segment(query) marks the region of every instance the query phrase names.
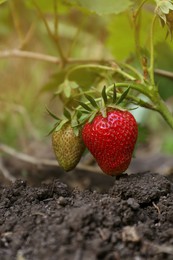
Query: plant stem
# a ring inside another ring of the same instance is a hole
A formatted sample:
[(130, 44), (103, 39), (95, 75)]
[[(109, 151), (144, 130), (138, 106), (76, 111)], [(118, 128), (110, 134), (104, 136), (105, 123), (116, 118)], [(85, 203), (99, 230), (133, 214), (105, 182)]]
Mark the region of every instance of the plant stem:
[(85, 64), (81, 65), (78, 65), (72, 68), (70, 68), (72, 69), (68, 71), (67, 76), (67, 77), (74, 71), (85, 68), (90, 68), (98, 70), (105, 70), (119, 73), (121, 75), (129, 80), (130, 80), (134, 81), (135, 79), (134, 77), (127, 73), (123, 71), (118, 67), (119, 68), (112, 67), (96, 64)]
[[(123, 83), (116, 83), (116, 87), (123, 87), (127, 88), (129, 87), (138, 91), (151, 99), (151, 97), (148, 90), (147, 89), (146, 90), (144, 85), (137, 84)], [(155, 107), (150, 104), (145, 102), (145, 101), (138, 99), (134, 97), (133, 100), (136, 101), (140, 102), (140, 104), (138, 104), (147, 108), (149, 108), (153, 110), (158, 110)], [(114, 84), (110, 85), (110, 86), (106, 88), (106, 92), (108, 93), (108, 92), (112, 91), (115, 85)], [(99, 97), (94, 99), (96, 100), (94, 101), (98, 102), (102, 100), (102, 99), (103, 98)], [(88, 101), (84, 102), (87, 104), (90, 104), (90, 102)], [(80, 105), (75, 109), (79, 109), (81, 107)], [(128, 96), (131, 97), (132, 99), (132, 96)]]
[(150, 80), (153, 87), (157, 88), (155, 84), (154, 75), (154, 44), (153, 40), (154, 34), (154, 27), (156, 19), (156, 17), (158, 16), (154, 15), (151, 26), (150, 31), (150, 65), (148, 69), (149, 74), (150, 76)]
[(17, 58), (21, 58), (35, 60), (49, 62), (55, 64), (61, 64), (61, 60), (58, 58), (54, 56), (49, 55), (36, 52), (26, 51), (25, 51), (18, 49), (10, 49), (12, 50), (8, 50), (0, 51), (0, 59), (4, 58), (8, 58), (12, 57)]
[(137, 75), (140, 80), (142, 84), (144, 82), (144, 78), (142, 74), (135, 68), (129, 64), (125, 63), (120, 63), (121, 66), (128, 69), (129, 71), (130, 69), (132, 73), (133, 72), (135, 75), (136, 73), (136, 77)]
[[(21, 58), (49, 62), (55, 64), (61, 64), (61, 60), (54, 56), (48, 55), (43, 53), (27, 51), (24, 51), (20, 49), (12, 49), (8, 50), (0, 51), (0, 59), (5, 58), (10, 58), (12, 57), (17, 58)], [(80, 59), (70, 58), (67, 60), (67, 64), (86, 64), (95, 63), (95, 67), (98, 64), (105, 63), (109, 63), (114, 62), (114, 60), (110, 60), (94, 59)], [(158, 68), (154, 70), (154, 73), (169, 78), (173, 78), (173, 72), (164, 70)], [(128, 64), (123, 63), (119, 63), (120, 65), (121, 66), (126, 68), (130, 70), (136, 74), (141, 80), (141, 83), (143, 83), (143, 77), (135, 68)], [(30, 34), (30, 29), (29, 32), (26, 34)], [(30, 36), (26, 36), (27, 39)], [(31, 30), (33, 29), (31, 28), (30, 28)]]
[(87, 22), (88, 18), (84, 17), (80, 24), (76, 29), (76, 31), (72, 39), (72, 41), (67, 52), (67, 53), (66, 57), (68, 58), (70, 57), (73, 50), (76, 45), (78, 44), (79, 36), (82, 31), (82, 28), (83, 30), (86, 22)]
[(133, 14), (134, 30), (134, 37), (136, 50), (136, 54), (140, 64), (142, 66), (141, 58), (141, 54), (140, 45), (141, 47), (140, 40), (140, 34), (141, 18), (141, 10), (143, 6), (148, 0), (143, 0), (138, 7), (134, 12)]
[[(129, 87), (138, 91), (151, 99), (151, 97), (150, 93), (146, 87), (145, 85), (133, 83), (116, 83), (116, 87), (123, 87), (127, 88)], [(111, 84), (108, 88), (107, 86), (107, 92), (111, 91), (112, 89), (113, 91), (114, 85), (113, 83), (112, 86)]]
[(173, 72), (160, 69), (156, 69), (155, 68), (154, 73), (168, 78), (173, 79)]
[(20, 17), (19, 16), (18, 9), (16, 5), (16, 2), (14, 1), (9, 1), (9, 5), (11, 13), (12, 16), (15, 29), (18, 35), (19, 41), (22, 42), (23, 40), (23, 33), (21, 25)]
[[(150, 99), (153, 103), (152, 109), (151, 107), (148, 108), (155, 110), (159, 112), (171, 128), (173, 129), (173, 116), (160, 96), (157, 90), (157, 89), (150, 91), (149, 88), (145, 88), (145, 85), (135, 84), (121, 83), (117, 83), (116, 86), (119, 87), (130, 87), (142, 93)], [(114, 84), (107, 88), (107, 91), (113, 90)]]
[(129, 95), (128, 93), (127, 98), (127, 99), (131, 100), (131, 102), (138, 106), (139, 106), (152, 110), (157, 111), (157, 109), (152, 105), (154, 104), (151, 104), (147, 102), (146, 102), (143, 100), (139, 98), (132, 96), (134, 95)]
[(137, 78), (135, 78), (129, 74), (119, 68), (118, 69), (114, 69), (115, 71), (116, 72), (128, 79), (133, 81)]
[[(58, 51), (61, 59), (62, 61), (62, 66), (65, 62), (66, 64), (66, 57), (65, 57), (60, 45), (59, 40), (58, 34), (57, 36), (55, 33), (55, 36), (52, 32), (47, 21), (44, 16), (44, 15), (41, 10), (37, 4), (35, 0), (32, 0), (33, 4), (35, 7), (39, 15), (43, 22), (50, 37), (56, 45)], [(57, 21), (55, 22), (57, 23)], [(57, 26), (57, 24), (55, 25)]]
[(157, 106), (157, 110), (165, 120), (172, 129), (173, 129), (173, 118), (172, 114), (169, 110), (165, 103), (164, 104), (163, 100), (160, 99)]
[(59, 21), (58, 16), (58, 10), (57, 1), (55, 0), (53, 1), (54, 7), (54, 29), (55, 33), (54, 31), (56, 38), (58, 35), (58, 21), (59, 23), (58, 19)]
[(148, 0), (143, 0), (140, 4), (135, 13), (134, 16), (137, 17), (140, 11), (143, 6)]
[[(129, 87), (138, 91), (148, 97), (152, 102), (152, 104), (146, 102), (133, 96), (129, 95), (129, 98), (133, 100), (137, 105), (142, 106), (149, 109), (154, 110), (160, 113), (165, 120), (172, 129), (173, 129), (173, 118), (172, 114), (169, 110), (164, 102), (161, 98), (157, 90), (153, 89), (150, 91), (151, 90), (144, 85), (140, 84), (133, 83), (135, 84), (123, 83), (116, 83), (116, 87), (123, 87), (127, 88)], [(108, 92), (112, 91), (115, 85), (113, 84), (106, 88), (106, 92), (108, 93)], [(98, 97), (100, 98), (95, 98), (95, 101), (98, 102), (102, 100), (102, 98)], [(80, 105), (75, 109), (79, 109), (81, 107)], [(87, 101), (86, 104), (88, 104), (91, 102)]]
[(141, 46), (140, 41), (140, 28), (141, 20), (141, 16), (139, 12), (140, 9), (138, 9), (138, 12), (134, 14), (133, 18), (135, 19), (133, 19), (134, 23), (134, 39), (135, 43), (136, 55), (138, 59), (140, 64), (141, 64), (141, 57), (140, 44)]

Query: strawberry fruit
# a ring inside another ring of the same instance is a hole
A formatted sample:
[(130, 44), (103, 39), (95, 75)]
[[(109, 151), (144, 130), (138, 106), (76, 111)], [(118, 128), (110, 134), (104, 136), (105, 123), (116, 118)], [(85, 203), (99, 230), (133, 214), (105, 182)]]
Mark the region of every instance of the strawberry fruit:
[(75, 168), (79, 161), (85, 148), (84, 141), (83, 143), (81, 131), (79, 131), (78, 135), (75, 135), (74, 131), (70, 123), (71, 122), (67, 122), (57, 131), (55, 130), (52, 135), (52, 143), (55, 155), (59, 164), (65, 171), (69, 171)]
[(99, 112), (94, 118), (91, 122), (86, 122), (82, 130), (82, 136), (85, 144), (88, 149), (95, 158), (98, 164), (103, 171), (105, 173), (109, 175), (118, 175), (125, 171), (128, 167), (131, 161), (132, 155), (137, 138), (138, 132), (137, 124), (135, 119), (132, 114), (128, 111), (117, 109), (111, 108), (107, 108), (106, 116), (105, 117)]

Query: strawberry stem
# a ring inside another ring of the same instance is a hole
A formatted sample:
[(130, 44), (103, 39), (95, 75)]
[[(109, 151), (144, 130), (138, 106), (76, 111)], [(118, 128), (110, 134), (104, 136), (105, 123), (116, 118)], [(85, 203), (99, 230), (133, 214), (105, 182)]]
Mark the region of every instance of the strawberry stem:
[(150, 31), (150, 68), (149, 66), (148, 70), (150, 77), (151, 84), (155, 87), (154, 72), (154, 45), (153, 41), (154, 31), (154, 27), (157, 16), (155, 15), (153, 18)]
[(157, 106), (157, 110), (165, 120), (172, 129), (173, 129), (173, 118), (172, 114), (169, 110), (164, 102), (160, 99)]
[(107, 110), (105, 106), (103, 106), (100, 110), (101, 113), (104, 118), (108, 117), (107, 116)]
[(116, 72), (121, 75), (125, 78), (131, 81), (133, 81), (137, 79), (128, 73), (124, 71), (119, 67), (112, 67), (103, 65), (93, 64), (84, 64), (82, 65), (77, 65), (73, 66), (70, 70), (69, 69), (66, 75), (67, 80), (68, 79), (72, 73), (78, 70), (85, 69), (90, 69), (94, 70), (95, 69), (97, 71), (103, 71), (101, 70), (105, 71)]

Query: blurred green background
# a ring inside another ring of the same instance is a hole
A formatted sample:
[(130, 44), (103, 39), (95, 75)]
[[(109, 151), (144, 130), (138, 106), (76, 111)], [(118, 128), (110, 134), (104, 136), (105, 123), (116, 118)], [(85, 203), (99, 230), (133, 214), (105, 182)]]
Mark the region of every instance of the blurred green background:
[[(69, 97), (77, 90), (67, 88), (66, 92), (62, 92), (64, 78), (69, 67), (36, 58), (14, 57), (14, 50), (49, 55), (56, 59), (60, 57), (58, 49), (60, 45), (65, 56), (74, 59), (108, 60), (112, 59), (133, 64), (138, 68), (139, 64), (136, 59), (133, 23), (129, 9), (132, 3), (140, 1), (110, 1), (110, 5), (105, 5), (105, 1), (101, 0), (99, 6), (97, 1), (85, 1), (41, 0), (35, 1), (25, 0), (11, 0), (9, 1), (1, 1), (0, 8), (0, 142), (15, 147), (19, 150), (27, 151), (27, 147), (30, 142), (41, 142), (45, 144), (50, 144), (50, 137), (46, 136), (54, 122), (46, 112), (46, 107), (58, 115), (62, 114), (62, 101), (67, 102)], [(173, 153), (173, 132), (160, 116), (155, 112), (140, 108), (134, 111), (135, 116), (140, 124), (139, 130), (139, 145), (148, 152), (156, 152)], [(154, 37), (155, 47), (155, 68), (162, 69), (173, 73), (173, 45), (170, 37), (166, 37), (167, 27), (163, 28), (158, 20), (156, 24)], [(87, 92), (92, 86), (100, 88), (105, 83), (112, 83), (109, 75), (105, 76), (94, 71), (82, 70), (71, 75), (71, 80), (81, 85)], [(141, 15), (140, 28), (139, 32), (141, 48), (147, 56), (149, 43), (149, 29), (154, 9), (154, 3), (149, 1), (144, 7)], [(173, 79), (156, 74), (156, 79), (161, 95), (173, 112)], [(53, 35), (58, 38), (58, 46), (46, 28), (47, 24)], [(53, 94), (58, 91), (62, 96)]]

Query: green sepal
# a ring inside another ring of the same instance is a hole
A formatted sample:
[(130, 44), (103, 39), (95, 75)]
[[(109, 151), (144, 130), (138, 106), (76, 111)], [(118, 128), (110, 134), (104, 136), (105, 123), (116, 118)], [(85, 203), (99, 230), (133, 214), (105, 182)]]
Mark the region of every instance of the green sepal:
[(89, 114), (92, 112), (81, 108), (79, 108), (75, 111), (77, 112), (76, 115), (77, 118), (81, 118), (79, 117), (83, 114)]
[(102, 90), (102, 97), (105, 105), (106, 105), (108, 100), (107, 97), (106, 90), (106, 86), (104, 86)]
[(99, 111), (93, 111), (93, 112), (90, 117), (88, 121), (90, 124), (92, 122), (98, 112)]
[(67, 119), (63, 119), (58, 125), (55, 129), (55, 131), (59, 131), (69, 120)]
[(65, 108), (64, 107), (64, 112), (63, 113), (65, 117), (69, 120), (71, 120), (71, 113)]
[(90, 115), (86, 114), (85, 114), (80, 117), (78, 126), (82, 125), (89, 119)]
[(75, 126), (77, 127), (73, 127), (73, 129), (75, 136), (79, 136), (79, 127)]
[(128, 108), (128, 111), (132, 111), (138, 109), (140, 107), (136, 107), (132, 108)]
[(49, 132), (46, 136), (48, 136), (52, 134), (55, 130), (57, 127), (59, 123), (58, 121), (54, 126)]
[(113, 100), (113, 95), (112, 97), (113, 93), (114, 92), (108, 92), (107, 94), (108, 100), (111, 104), (112, 103), (111, 100), (112, 98)]
[(46, 107), (46, 109), (49, 115), (55, 119), (59, 121), (60, 121), (60, 118), (59, 118), (54, 114)]
[(79, 114), (77, 113), (73, 118), (72, 116), (71, 122), (71, 126), (74, 127), (75, 127), (79, 124), (78, 120), (82, 114), (80, 112)]
[(57, 90), (54, 92), (54, 96), (56, 96), (63, 92), (64, 90), (64, 83), (63, 83), (58, 86), (58, 90)]
[(87, 114), (85, 114), (80, 117), (80, 122), (84, 122), (86, 120), (91, 116)]
[[(79, 119), (83, 113), (83, 110), (79, 109), (81, 110), (76, 110), (76, 118)], [(84, 111), (86, 111), (85, 109)]]
[(79, 101), (80, 106), (82, 106), (85, 110), (89, 111), (93, 111), (92, 110), (88, 105), (83, 102)]
[(118, 105), (119, 104), (125, 99), (129, 92), (130, 88), (129, 86), (122, 94), (118, 100), (117, 100), (116, 104)]
[(91, 114), (91, 111), (85, 110), (80, 110), (81, 113), (87, 114)]
[(98, 105), (92, 96), (85, 94), (85, 96), (94, 108), (98, 108)]
[(112, 100), (113, 104), (116, 103), (117, 97), (117, 93), (115, 84), (114, 83), (113, 91), (113, 95)]
[(81, 114), (80, 119), (79, 117), (77, 121), (76, 119), (76, 123), (75, 121), (71, 122), (71, 124), (73, 128), (78, 127), (84, 124), (86, 120), (87, 122), (88, 118), (89, 120), (90, 114)]
[(71, 94), (71, 86), (69, 84), (65, 84), (63, 91), (64, 94), (66, 98), (70, 98)]

